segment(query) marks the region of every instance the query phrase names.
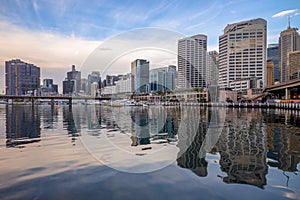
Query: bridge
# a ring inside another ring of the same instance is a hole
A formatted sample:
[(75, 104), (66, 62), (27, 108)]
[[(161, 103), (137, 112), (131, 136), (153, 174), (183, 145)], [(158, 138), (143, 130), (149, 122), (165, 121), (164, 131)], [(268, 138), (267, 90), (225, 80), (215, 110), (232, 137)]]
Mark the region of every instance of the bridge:
[(265, 88), (264, 92), (268, 92), (276, 95), (280, 97), (280, 96), (286, 98), (284, 99), (288, 99), (295, 98), (300, 99), (300, 79), (295, 79), (297, 80), (288, 81), (290, 82), (274, 85), (273, 85), (269, 87)]
[(86, 102), (89, 100), (99, 100), (97, 101), (111, 100), (111, 97), (102, 97), (76, 96), (35, 96), (17, 95), (0, 95), (0, 99), (7, 101), (12, 100), (21, 100), (26, 101), (24, 100), (31, 101), (33, 105), (37, 100), (41, 100), (42, 99), (47, 100), (51, 100), (51, 105), (54, 105), (55, 100), (68, 100), (69, 107), (70, 105), (71, 107), (73, 99), (74, 100), (83, 100)]

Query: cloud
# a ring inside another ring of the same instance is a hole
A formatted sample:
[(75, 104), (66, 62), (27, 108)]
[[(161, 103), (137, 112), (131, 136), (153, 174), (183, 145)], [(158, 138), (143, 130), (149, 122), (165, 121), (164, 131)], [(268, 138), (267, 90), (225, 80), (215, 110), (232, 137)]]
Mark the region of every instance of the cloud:
[(0, 90), (3, 91), (4, 70), (3, 66), (5, 61), (18, 58), (26, 62), (34, 64), (41, 68), (41, 78), (53, 78), (56, 83), (60, 84), (71, 67), (74, 63), (78, 68), (96, 47), (101, 44), (101, 41), (92, 41), (79, 38), (66, 36), (59, 34), (47, 32), (31, 31), (11, 24), (5, 21), (0, 21), (1, 30), (0, 28), (0, 69), (2, 68), (0, 75)]
[(14, 58), (21, 58), (26, 60), (39, 66), (51, 68), (64, 67), (68, 66), (73, 63), (79, 66), (84, 60), (97, 46), (102, 43), (99, 41), (91, 41), (80, 38), (76, 38), (75, 36), (71, 37), (53, 33), (45, 32), (32, 31), (15, 26), (10, 24), (6, 22), (0, 21), (0, 26), (2, 27), (0, 31), (0, 52), (2, 52), (0, 56), (0, 60), (3, 64), (5, 60), (8, 60)]
[(272, 18), (281, 17), (292, 14), (298, 11), (298, 9), (291, 9), (293, 10), (288, 10), (282, 11), (273, 15)]

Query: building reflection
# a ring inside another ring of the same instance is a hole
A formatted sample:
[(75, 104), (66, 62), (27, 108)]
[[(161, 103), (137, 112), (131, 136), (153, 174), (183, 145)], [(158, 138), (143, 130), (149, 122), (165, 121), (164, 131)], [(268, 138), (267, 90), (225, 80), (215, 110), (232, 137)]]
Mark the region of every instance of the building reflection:
[[(81, 118), (82, 112), (79, 110), (75, 108), (64, 107), (62, 108), (63, 114), (63, 128), (66, 129), (70, 137), (73, 144), (74, 145), (77, 138), (80, 134), (81, 122), (82, 116)], [(75, 115), (77, 116), (74, 116)]]
[(222, 171), (227, 173), (227, 176), (222, 178), (225, 183), (236, 183), (253, 185), (262, 188), (266, 185), (266, 175), (268, 171), (268, 167), (266, 163), (267, 144), (267, 140), (265, 132), (265, 126), (262, 120), (262, 115), (260, 115), (258, 110), (248, 110), (244, 109), (240, 110), (228, 109), (226, 116), (226, 120), (225, 127), (216, 145), (216, 149), (221, 155), (219, 163)]
[[(286, 111), (283, 113), (275, 113), (275, 109), (271, 114), (271, 111), (265, 119), (264, 119), (267, 123), (268, 150), (267, 157), (269, 158), (267, 164), (272, 167), (276, 167), (283, 171), (294, 172), (298, 171), (297, 168), (297, 164), (300, 163), (300, 135), (296, 133), (300, 133), (300, 128), (295, 126), (300, 124), (295, 123), (300, 121), (299, 112), (291, 111)], [(276, 112), (281, 112), (280, 110), (276, 110)]]
[(130, 112), (130, 116), (132, 120), (131, 126), (131, 130), (132, 132), (131, 139), (132, 141), (131, 146), (135, 146), (140, 145), (150, 144), (150, 126), (149, 128), (150, 123), (150, 119), (147, 108), (133, 108)]
[(40, 119), (40, 115), (38, 106), (11, 105), (7, 105), (6, 108), (6, 147), (24, 147), (24, 145), (31, 143), (39, 142), (41, 136)]
[(43, 125), (42, 124), (43, 129), (54, 129), (56, 124), (57, 124), (58, 120), (58, 109), (56, 107), (46, 106), (40, 106), (39, 109), (41, 113)]
[(207, 129), (207, 124), (208, 115), (202, 110), (198, 108), (193, 107), (189, 107), (182, 110), (181, 121), (178, 133), (178, 139), (179, 137), (178, 145), (179, 151), (177, 161), (178, 166), (189, 169), (199, 176), (204, 177), (208, 175), (207, 168), (207, 163), (204, 157), (198, 156), (201, 154), (200, 150), (203, 143), (204, 142)]

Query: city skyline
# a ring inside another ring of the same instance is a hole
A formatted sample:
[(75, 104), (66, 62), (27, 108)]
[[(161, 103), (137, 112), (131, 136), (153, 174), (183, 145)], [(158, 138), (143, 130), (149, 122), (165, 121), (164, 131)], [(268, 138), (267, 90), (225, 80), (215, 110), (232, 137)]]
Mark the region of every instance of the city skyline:
[[(95, 5), (88, 4), (81, 2), (60, 2), (11, 1), (3, 3), (0, 13), (0, 23), (2, 27), (0, 39), (1, 48), (0, 67), (1, 72), (0, 83), (0, 89), (4, 91), (4, 61), (17, 58), (36, 65), (42, 68), (41, 79), (48, 78), (54, 78), (54, 82), (60, 83), (64, 78), (64, 73), (57, 73), (58, 70), (66, 72), (73, 63), (80, 68), (89, 54), (98, 46), (106, 40), (121, 33), (134, 29), (146, 27), (154, 27), (172, 30), (186, 36), (198, 34), (204, 34), (208, 36), (208, 50), (218, 50), (218, 37), (222, 34), (224, 27), (228, 24), (260, 17), (267, 20), (267, 43), (277, 43), (281, 31), (286, 29), (288, 24), (287, 15), (291, 16), (291, 27), (300, 27), (299, 12), (300, 3), (296, 1), (281, 2), (265, 1), (261, 2), (241, 1), (233, 1), (224, 3), (220, 1), (200, 2), (189, 2), (189, 4), (177, 1), (168, 1), (145, 3), (134, 2), (128, 9), (128, 3), (121, 4), (114, 2), (105, 2)], [(128, 71), (129, 63), (119, 63), (120, 74)], [(142, 17), (132, 11), (142, 9), (146, 9)], [(103, 72), (102, 67), (100, 62), (98, 71)], [(130, 37), (132, 43), (136, 42)], [(267, 4), (269, 9), (264, 9)], [(12, 8), (16, 12), (11, 12)], [(22, 15), (18, 14), (22, 11)], [(255, 13), (252, 8), (255, 8)]]

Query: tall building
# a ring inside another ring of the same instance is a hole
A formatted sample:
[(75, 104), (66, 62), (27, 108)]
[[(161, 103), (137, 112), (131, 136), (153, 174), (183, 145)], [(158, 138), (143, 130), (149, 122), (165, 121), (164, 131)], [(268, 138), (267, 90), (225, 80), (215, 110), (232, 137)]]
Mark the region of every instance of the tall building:
[(296, 51), (294, 52), (289, 52), (288, 55), (287, 65), (289, 70), (289, 79), (291, 80), (295, 79), (299, 79), (300, 77), (300, 51)]
[(207, 43), (207, 36), (200, 34), (194, 36), (183, 38), (178, 41), (178, 83), (180, 88), (202, 88), (206, 87), (206, 65)]
[(131, 73), (133, 78), (134, 84), (134, 90), (136, 94), (147, 93), (149, 92), (149, 61), (141, 59), (137, 59), (131, 63)]
[(63, 94), (68, 95), (70, 95), (75, 94), (75, 95), (79, 93), (81, 89), (81, 73), (80, 71), (76, 71), (75, 66), (76, 65), (72, 65), (72, 71), (67, 72), (67, 76), (63, 82)]
[(289, 79), (289, 71), (287, 67), (287, 63), (288, 55), (289, 52), (296, 51), (300, 50), (300, 37), (298, 32), (296, 31), (299, 29), (295, 28), (291, 28), (289, 22), (288, 28), (280, 33), (279, 44), (279, 61), (280, 75), (281, 77), (280, 82), (283, 83), (287, 82)]
[(6, 94), (9, 95), (24, 95), (29, 93), (33, 94), (33, 92), (37, 90), (40, 86), (40, 68), (32, 64), (27, 63), (20, 60), (20, 59), (16, 59), (14, 60), (6, 61), (5, 64), (5, 72), (6, 90)]
[(206, 74), (206, 85), (207, 87), (213, 85), (218, 85), (218, 63), (219, 55), (217, 51), (210, 51), (209, 53), (208, 51), (207, 57)]
[(222, 88), (230, 87), (230, 82), (251, 77), (255, 77), (259, 78), (264, 86), (266, 85), (266, 56), (267, 26), (267, 22), (263, 19), (259, 18), (254, 20), (244, 21), (227, 25), (224, 30), (224, 34), (219, 37), (219, 86)]
[(159, 91), (172, 91), (175, 89), (176, 85), (176, 76), (177, 78), (176, 66), (175, 66), (169, 65), (171, 66), (153, 69), (150, 70), (150, 91), (156, 92)]
[(273, 85), (274, 83), (274, 62), (271, 60), (267, 60), (267, 87), (269, 87)]
[(272, 61), (274, 65), (274, 82), (280, 81), (280, 77), (279, 62), (279, 45), (277, 44), (269, 44), (267, 50), (267, 59), (268, 61)]
[[(101, 86), (101, 81), (100, 72), (97, 72), (96, 71), (92, 72), (92, 73), (88, 75), (88, 79), (87, 92), (88, 95), (91, 95), (91, 88), (93, 83), (97, 83), (98, 84), (97, 88), (98, 90)], [(94, 85), (93, 87), (95, 87)]]

